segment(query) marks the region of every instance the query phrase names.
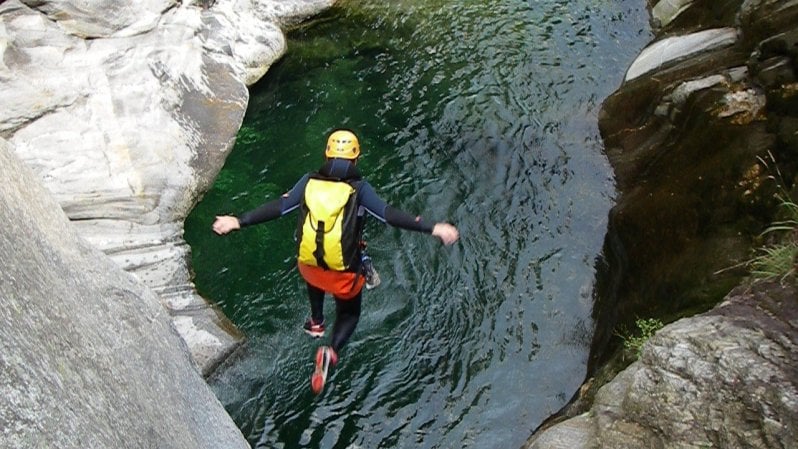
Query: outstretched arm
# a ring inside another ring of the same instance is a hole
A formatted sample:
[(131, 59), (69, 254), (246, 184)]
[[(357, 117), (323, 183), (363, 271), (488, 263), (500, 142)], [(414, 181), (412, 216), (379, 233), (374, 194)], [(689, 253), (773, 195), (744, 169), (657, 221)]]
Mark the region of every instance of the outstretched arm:
[(282, 216), (296, 209), (299, 205), (301, 197), (308, 179), (308, 175), (304, 175), (291, 190), (283, 195), (279, 198), (265, 203), (257, 208), (247, 212), (237, 217), (230, 215), (217, 216), (212, 226), (212, 230), (219, 235), (223, 235), (243, 227), (272, 220)]
[(424, 220), (419, 216), (414, 216), (394, 207), (389, 205), (377, 195), (372, 186), (367, 182), (363, 182), (360, 187), (360, 203), (374, 217), (392, 226), (404, 229), (427, 233), (439, 238), (445, 245), (451, 245), (459, 239), (459, 232), (456, 227), (448, 223), (441, 222), (437, 223), (430, 223)]

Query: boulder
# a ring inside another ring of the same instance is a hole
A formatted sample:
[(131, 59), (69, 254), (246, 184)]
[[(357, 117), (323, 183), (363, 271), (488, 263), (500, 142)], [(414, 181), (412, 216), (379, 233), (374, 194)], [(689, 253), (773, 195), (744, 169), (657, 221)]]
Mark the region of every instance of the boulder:
[(645, 73), (658, 69), (664, 65), (699, 53), (706, 52), (733, 45), (737, 39), (737, 29), (729, 27), (705, 30), (686, 35), (670, 37), (658, 41), (644, 49), (627, 70), (624, 81), (629, 81)]
[(683, 12), (693, 5), (693, 0), (659, 0), (651, 9), (652, 22), (658, 27), (665, 27), (678, 17)]
[[(66, 0), (52, 0), (48, 1), (34, 0), (21, 0), (21, 2), (45, 15), (47, 19), (56, 23), (69, 34), (84, 38), (120, 37), (133, 35), (148, 31), (155, 27), (160, 20), (163, 12), (175, 6), (177, 2), (173, 0), (143, 0), (133, 3), (110, 0), (92, 0), (77, 2)], [(101, 10), (105, 14), (97, 15)]]
[(17, 159), (8, 141), (0, 138), (0, 218), (4, 226), (0, 238), (0, 257), (4, 261), (0, 276), (0, 382), (0, 447), (78, 449), (95, 448), (230, 449), (250, 447), (192, 362), (189, 352), (156, 294), (79, 236), (51, 194), (42, 186), (39, 177)]
[(794, 287), (769, 284), (755, 284), (733, 290), (722, 304), (707, 313), (677, 321), (658, 332), (644, 346), (641, 358), (600, 389), (590, 412), (552, 426), (531, 439), (524, 448), (531, 449), (558, 448), (705, 448), (798, 448), (798, 308), (794, 305), (798, 292)]

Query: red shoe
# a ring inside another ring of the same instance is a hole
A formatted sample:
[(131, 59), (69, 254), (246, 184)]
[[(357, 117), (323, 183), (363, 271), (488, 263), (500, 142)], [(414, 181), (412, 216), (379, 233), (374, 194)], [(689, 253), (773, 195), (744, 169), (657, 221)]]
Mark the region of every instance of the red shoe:
[(314, 394), (319, 394), (325, 385), (329, 367), (337, 364), (338, 356), (332, 348), (325, 346), (320, 346), (317, 351), (315, 361), (315, 370), (311, 378), (311, 388)]

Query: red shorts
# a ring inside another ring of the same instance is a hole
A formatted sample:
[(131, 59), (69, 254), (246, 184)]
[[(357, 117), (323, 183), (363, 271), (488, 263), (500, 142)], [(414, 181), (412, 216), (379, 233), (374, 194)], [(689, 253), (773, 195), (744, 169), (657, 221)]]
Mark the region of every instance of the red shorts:
[(313, 286), (333, 295), (337, 298), (344, 299), (351, 299), (357, 295), (362, 289), (365, 283), (365, 278), (361, 274), (350, 272), (341, 272), (330, 270), (326, 270), (319, 267), (298, 263), (299, 272), (306, 281)]

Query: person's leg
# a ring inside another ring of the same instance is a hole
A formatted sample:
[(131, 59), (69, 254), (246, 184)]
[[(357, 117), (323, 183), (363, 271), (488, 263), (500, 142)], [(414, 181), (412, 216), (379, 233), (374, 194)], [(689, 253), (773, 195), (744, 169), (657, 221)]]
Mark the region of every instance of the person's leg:
[(342, 299), (335, 296), (336, 308), (336, 316), (334, 324), (330, 347), (322, 346), (317, 349), (315, 360), (315, 370), (311, 377), (311, 389), (315, 394), (319, 394), (325, 385), (329, 368), (336, 365), (338, 361), (338, 352), (347, 342), (353, 333), (359, 320), (361, 309), (362, 292), (359, 292), (356, 296), (350, 299)]
[(342, 347), (346, 344), (353, 333), (358, 323), (361, 311), (362, 291), (354, 297), (350, 299), (346, 299), (335, 298), (336, 308), (336, 315), (331, 342), (332, 347), (336, 354), (339, 352)]
[(310, 305), (312, 321), (316, 324), (322, 324), (324, 320), (323, 307), (324, 298), (325, 292), (307, 283), (307, 288)]
[(305, 323), (303, 327), (304, 331), (309, 335), (316, 338), (324, 337), (325, 328), (324, 324), (323, 305), (325, 292), (307, 283), (308, 294), (311, 311), (311, 316)]

